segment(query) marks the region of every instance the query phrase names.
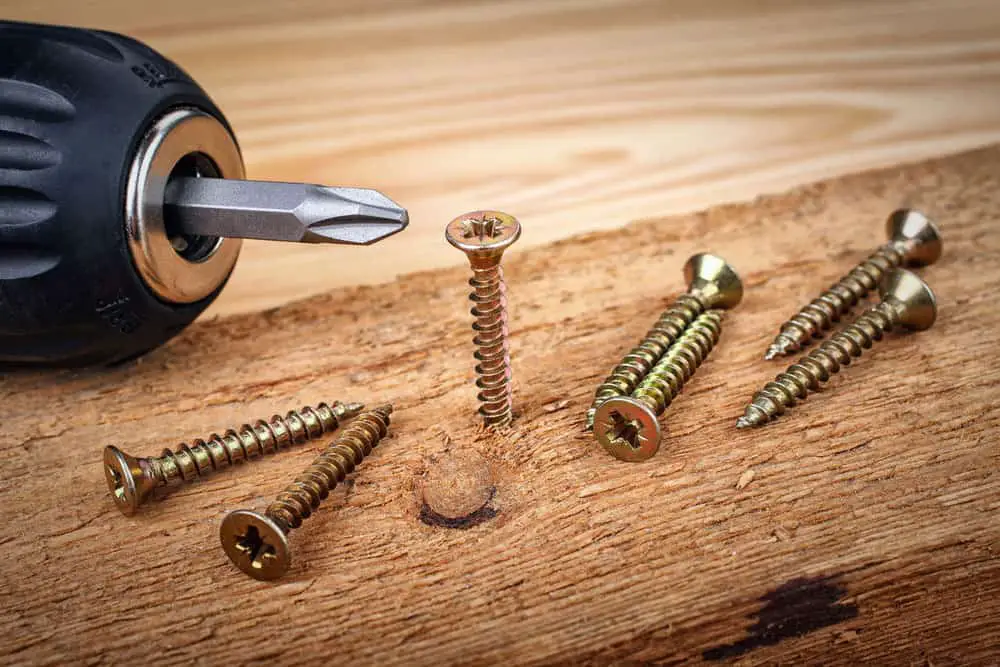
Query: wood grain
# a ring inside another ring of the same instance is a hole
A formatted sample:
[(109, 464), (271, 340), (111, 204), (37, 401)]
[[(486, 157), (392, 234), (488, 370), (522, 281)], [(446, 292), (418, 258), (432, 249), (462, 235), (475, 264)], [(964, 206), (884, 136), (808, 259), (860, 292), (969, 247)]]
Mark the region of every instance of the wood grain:
[[(202, 322), (147, 358), (114, 369), (9, 375), (0, 386), (4, 415), (0, 446), (0, 503), (5, 516), (0, 565), (0, 653), (8, 663), (337, 663), (354, 664), (622, 664), (739, 660), (744, 663), (993, 665), (1000, 655), (1000, 247), (1000, 146), (922, 165), (843, 178), (746, 204), (653, 221), (508, 254), (517, 418), (511, 433), (494, 436), (477, 428), (464, 268), (424, 272), (387, 285), (344, 289), (267, 312)], [(250, 580), (230, 565), (218, 544), (218, 523), (231, 508), (263, 507), (318, 451), (311, 445), (187, 486), (128, 519), (114, 509), (104, 485), (100, 450), (110, 442), (139, 455), (259, 416), (334, 397), (396, 404), (390, 436), (307, 524), (291, 534), (294, 563), (289, 575), (274, 586)], [(939, 295), (940, 319), (929, 332), (891, 337), (790, 414), (760, 431), (736, 431), (733, 423), (752, 392), (782, 367), (760, 359), (781, 319), (881, 241), (881, 219), (904, 201), (928, 211), (944, 230), (945, 256), (922, 273)], [(595, 385), (682, 287), (681, 267), (689, 253), (715, 250), (739, 267), (747, 286), (746, 298), (728, 319), (719, 345), (664, 418), (668, 443), (646, 464), (619, 464), (580, 430)]]
[(580, 233), (754, 196), (842, 173), (921, 159), (1000, 140), (1000, 4), (993, 0), (770, 0), (755, 3), (742, 0), (512, 0), (504, 2), (330, 0), (174, 0), (167, 2), (50, 0), (39, 2), (0, 0), (0, 14), (7, 18), (87, 25), (133, 34), (176, 60), (204, 85), (234, 122), (252, 177), (378, 187), (411, 209), (412, 226), (406, 235), (369, 249), (309, 248), (249, 241), (235, 276), (212, 313), (259, 310), (339, 286), (384, 282), (409, 271), (459, 264), (463, 259), (442, 239), (445, 222), (465, 211), (493, 207), (515, 213), (525, 225), (524, 244), (539, 244)]

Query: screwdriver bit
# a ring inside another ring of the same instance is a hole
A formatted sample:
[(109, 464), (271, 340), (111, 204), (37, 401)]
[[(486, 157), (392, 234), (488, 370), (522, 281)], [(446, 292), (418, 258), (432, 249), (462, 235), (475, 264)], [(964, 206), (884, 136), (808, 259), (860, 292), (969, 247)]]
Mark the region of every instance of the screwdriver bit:
[(257, 239), (306, 243), (328, 243), (362, 245), (373, 244), (404, 229), (408, 223), (407, 211), (378, 191), (371, 189), (321, 186), (309, 184), (208, 178), (174, 178), (165, 190), (164, 214), (183, 234), (218, 237)]

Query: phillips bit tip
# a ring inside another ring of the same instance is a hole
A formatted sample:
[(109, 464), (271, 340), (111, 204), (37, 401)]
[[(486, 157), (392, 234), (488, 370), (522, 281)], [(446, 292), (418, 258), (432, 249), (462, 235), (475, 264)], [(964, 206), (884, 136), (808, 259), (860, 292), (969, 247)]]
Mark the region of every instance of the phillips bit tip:
[(203, 178), (175, 178), (168, 184), (165, 194), (164, 209), (168, 222), (182, 233), (190, 235), (287, 241), (305, 243), (330, 243), (360, 245), (372, 244), (401, 231), (408, 225), (408, 212), (379, 191), (362, 188), (330, 187), (309, 184)]

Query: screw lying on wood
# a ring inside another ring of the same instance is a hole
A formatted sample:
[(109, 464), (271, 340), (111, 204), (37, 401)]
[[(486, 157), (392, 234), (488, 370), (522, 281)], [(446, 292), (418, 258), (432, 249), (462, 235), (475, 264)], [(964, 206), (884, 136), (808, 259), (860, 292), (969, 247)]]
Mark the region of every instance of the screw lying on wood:
[(897, 269), (887, 274), (879, 289), (882, 302), (866, 311), (853, 323), (809, 353), (754, 395), (751, 402), (736, 423), (739, 428), (760, 426), (775, 418), (817, 389), (842, 367), (850, 364), (853, 357), (858, 357), (887, 333), (898, 327), (918, 331), (928, 329), (936, 320), (936, 300), (930, 288), (917, 275), (902, 269)]
[(657, 362), (698, 315), (711, 308), (730, 308), (738, 304), (742, 298), (743, 290), (741, 280), (733, 268), (718, 256), (702, 253), (690, 257), (684, 268), (684, 275), (688, 285), (687, 291), (679, 296), (668, 310), (663, 312), (654, 326), (637, 346), (629, 352), (598, 387), (594, 400), (586, 415), (586, 428), (593, 428), (598, 408), (606, 401), (612, 398), (629, 396)]
[(232, 562), (247, 575), (260, 580), (272, 580), (282, 577), (291, 565), (291, 554), (286, 533), (302, 524), (340, 482), (357, 467), (387, 433), (392, 406), (385, 405), (363, 413), (353, 420), (333, 442), (268, 506), (263, 514), (247, 510), (239, 510), (229, 513), (222, 522), (220, 536), (223, 549)]
[(596, 413), (594, 429), (596, 439), (607, 451), (618, 459), (631, 462), (642, 461), (652, 457), (659, 449), (661, 433), (658, 417), (662, 415), (718, 341), (723, 315), (721, 310), (710, 310), (698, 316), (643, 379), (630, 397), (613, 397), (601, 404)]
[(886, 232), (890, 240), (782, 325), (779, 333), (764, 355), (769, 360), (796, 352), (809, 344), (812, 339), (819, 337), (877, 286), (886, 272), (901, 266), (919, 266), (933, 264), (941, 255), (942, 243), (938, 230), (931, 220), (918, 211), (907, 209), (900, 209), (891, 214), (886, 222)]
[(190, 482), (237, 463), (249, 460), (318, 438), (335, 430), (343, 420), (355, 416), (365, 407), (361, 403), (335, 403), (331, 406), (325, 403), (288, 412), (286, 416), (275, 415), (268, 421), (261, 420), (228, 430), (222, 436), (214, 433), (206, 440), (198, 439), (191, 445), (184, 443), (175, 450), (166, 449), (160, 457), (137, 457), (124, 453), (115, 446), (106, 446), (104, 453), (105, 477), (115, 503), (124, 515), (133, 515), (155, 489), (179, 481)]
[(474, 275), (469, 283), (473, 288), (470, 298), (474, 305), (471, 312), (475, 319), (474, 326), (477, 364), (475, 368), (480, 406), (479, 411), (487, 426), (500, 427), (508, 425), (512, 419), (512, 376), (508, 342), (506, 288), (500, 263), (504, 251), (520, 237), (521, 228), (517, 218), (498, 211), (477, 211), (455, 218), (446, 226), (446, 240), (467, 254)]

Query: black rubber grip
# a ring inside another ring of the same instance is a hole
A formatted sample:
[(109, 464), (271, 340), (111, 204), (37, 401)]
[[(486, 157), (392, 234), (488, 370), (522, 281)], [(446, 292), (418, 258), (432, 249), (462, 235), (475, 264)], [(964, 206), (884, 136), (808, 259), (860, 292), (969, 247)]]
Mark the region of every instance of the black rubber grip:
[(198, 316), (222, 288), (196, 304), (168, 304), (153, 295), (136, 271), (127, 246), (124, 223), (124, 197), (130, 165), (139, 142), (152, 122), (173, 107), (197, 107), (215, 116), (228, 128), (225, 118), (201, 88), (176, 65), (140, 42), (117, 34), (80, 29), (7, 22), (0, 22), (0, 365), (79, 365), (114, 362), (133, 357), (164, 343)]

